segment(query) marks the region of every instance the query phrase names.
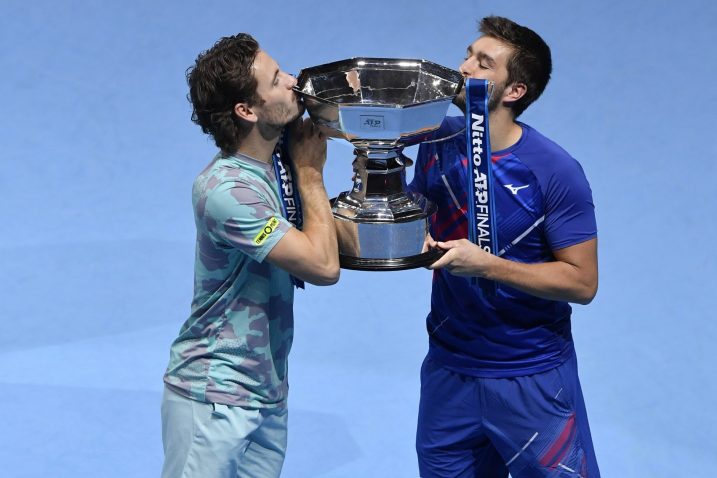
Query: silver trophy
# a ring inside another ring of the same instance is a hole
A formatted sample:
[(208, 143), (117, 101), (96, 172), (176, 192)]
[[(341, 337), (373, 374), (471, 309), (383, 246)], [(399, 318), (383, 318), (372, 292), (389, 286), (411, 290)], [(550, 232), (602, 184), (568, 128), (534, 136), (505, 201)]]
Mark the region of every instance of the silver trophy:
[(407, 190), (404, 167), (411, 162), (402, 152), (403, 148), (427, 140), (440, 126), (453, 99), (461, 90), (463, 79), (459, 72), (424, 60), (372, 58), (352, 58), (304, 69), (300, 72), (295, 90), (300, 93), (310, 117), (328, 136), (346, 139), (355, 147), (353, 164), (354, 182), (352, 189), (331, 200), (338, 235), (341, 267), (349, 269), (366, 270), (398, 270), (426, 266), (435, 261), (441, 253), (437, 251), (422, 252), (430, 216), (435, 212), (435, 206), (422, 196)]

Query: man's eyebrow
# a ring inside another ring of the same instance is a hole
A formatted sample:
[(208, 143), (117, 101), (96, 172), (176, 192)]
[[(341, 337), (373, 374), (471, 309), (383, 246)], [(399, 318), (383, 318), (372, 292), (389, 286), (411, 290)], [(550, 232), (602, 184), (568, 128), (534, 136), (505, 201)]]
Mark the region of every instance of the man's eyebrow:
[(495, 60), (490, 56), (483, 52), (478, 52), (474, 54), (473, 49), (471, 44), (467, 48), (467, 56), (471, 56), (475, 55), (478, 60), (480, 61), (481, 60), (486, 62), (490, 65), (488, 66), (494, 67), (495, 65)]
[(495, 66), (495, 60), (490, 56), (483, 52), (479, 52), (475, 55), (477, 56), (478, 60), (484, 61), (490, 65), (491, 67)]

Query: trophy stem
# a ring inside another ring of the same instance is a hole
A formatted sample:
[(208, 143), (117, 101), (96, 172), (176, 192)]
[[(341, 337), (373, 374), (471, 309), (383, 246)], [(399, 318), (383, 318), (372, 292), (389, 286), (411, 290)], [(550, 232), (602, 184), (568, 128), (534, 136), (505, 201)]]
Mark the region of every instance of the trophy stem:
[(435, 261), (441, 255), (435, 251), (421, 253), (428, 227), (428, 220), (435, 211), (435, 206), (422, 196), (408, 190), (405, 179), (405, 168), (408, 163), (399, 146), (391, 149), (355, 149), (354, 184), (352, 190), (342, 193), (332, 200), (332, 209), (336, 222), (340, 253), (340, 263), (343, 268), (359, 270), (399, 270), (425, 266)]

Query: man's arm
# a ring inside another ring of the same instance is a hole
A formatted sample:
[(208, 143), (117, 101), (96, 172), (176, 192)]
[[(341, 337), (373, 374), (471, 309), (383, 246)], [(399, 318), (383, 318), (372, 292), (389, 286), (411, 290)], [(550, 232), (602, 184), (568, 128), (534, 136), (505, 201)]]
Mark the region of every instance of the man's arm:
[(432, 269), (445, 268), (452, 274), (459, 276), (476, 276), (499, 282), (541, 298), (587, 304), (595, 297), (598, 285), (597, 239), (595, 238), (578, 244), (554, 251), (555, 262), (528, 264), (507, 260), (488, 253), (466, 239), (456, 241), (438, 242), (429, 239), (429, 245), (447, 251), (442, 257), (428, 268)]
[(309, 118), (303, 120), (299, 119), (292, 126), (290, 138), (290, 146), (297, 183), (300, 192), (303, 211), (303, 230), (291, 228), (272, 249), (267, 256), (268, 261), (301, 279), (316, 285), (331, 285), (338, 281), (340, 271), (339, 267), (338, 252), (335, 224), (323, 182), (323, 169), (326, 158), (326, 139), (313, 124)]

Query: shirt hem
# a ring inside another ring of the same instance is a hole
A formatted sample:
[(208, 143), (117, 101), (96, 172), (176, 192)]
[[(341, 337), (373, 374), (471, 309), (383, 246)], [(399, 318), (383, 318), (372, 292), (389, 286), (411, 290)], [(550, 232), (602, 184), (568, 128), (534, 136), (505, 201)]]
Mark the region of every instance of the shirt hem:
[(172, 392), (185, 398), (199, 402), (206, 403), (215, 403), (234, 407), (238, 407), (246, 409), (271, 409), (278, 410), (287, 408), (287, 399), (285, 398), (281, 401), (273, 403), (267, 403), (256, 400), (233, 400), (225, 397), (237, 398), (235, 396), (220, 392), (210, 392), (213, 398), (207, 397), (206, 391), (203, 392), (201, 397), (171, 383), (165, 377), (164, 382), (165, 387)]
[(508, 362), (495, 362), (491, 365), (487, 365), (484, 361), (460, 355), (446, 350), (430, 341), (429, 346), (428, 357), (437, 362), (445, 369), (464, 375), (481, 378), (507, 378), (532, 375), (553, 369), (561, 365), (575, 355), (575, 350), (572, 342), (568, 345), (560, 353), (549, 359), (527, 365), (517, 366)]

